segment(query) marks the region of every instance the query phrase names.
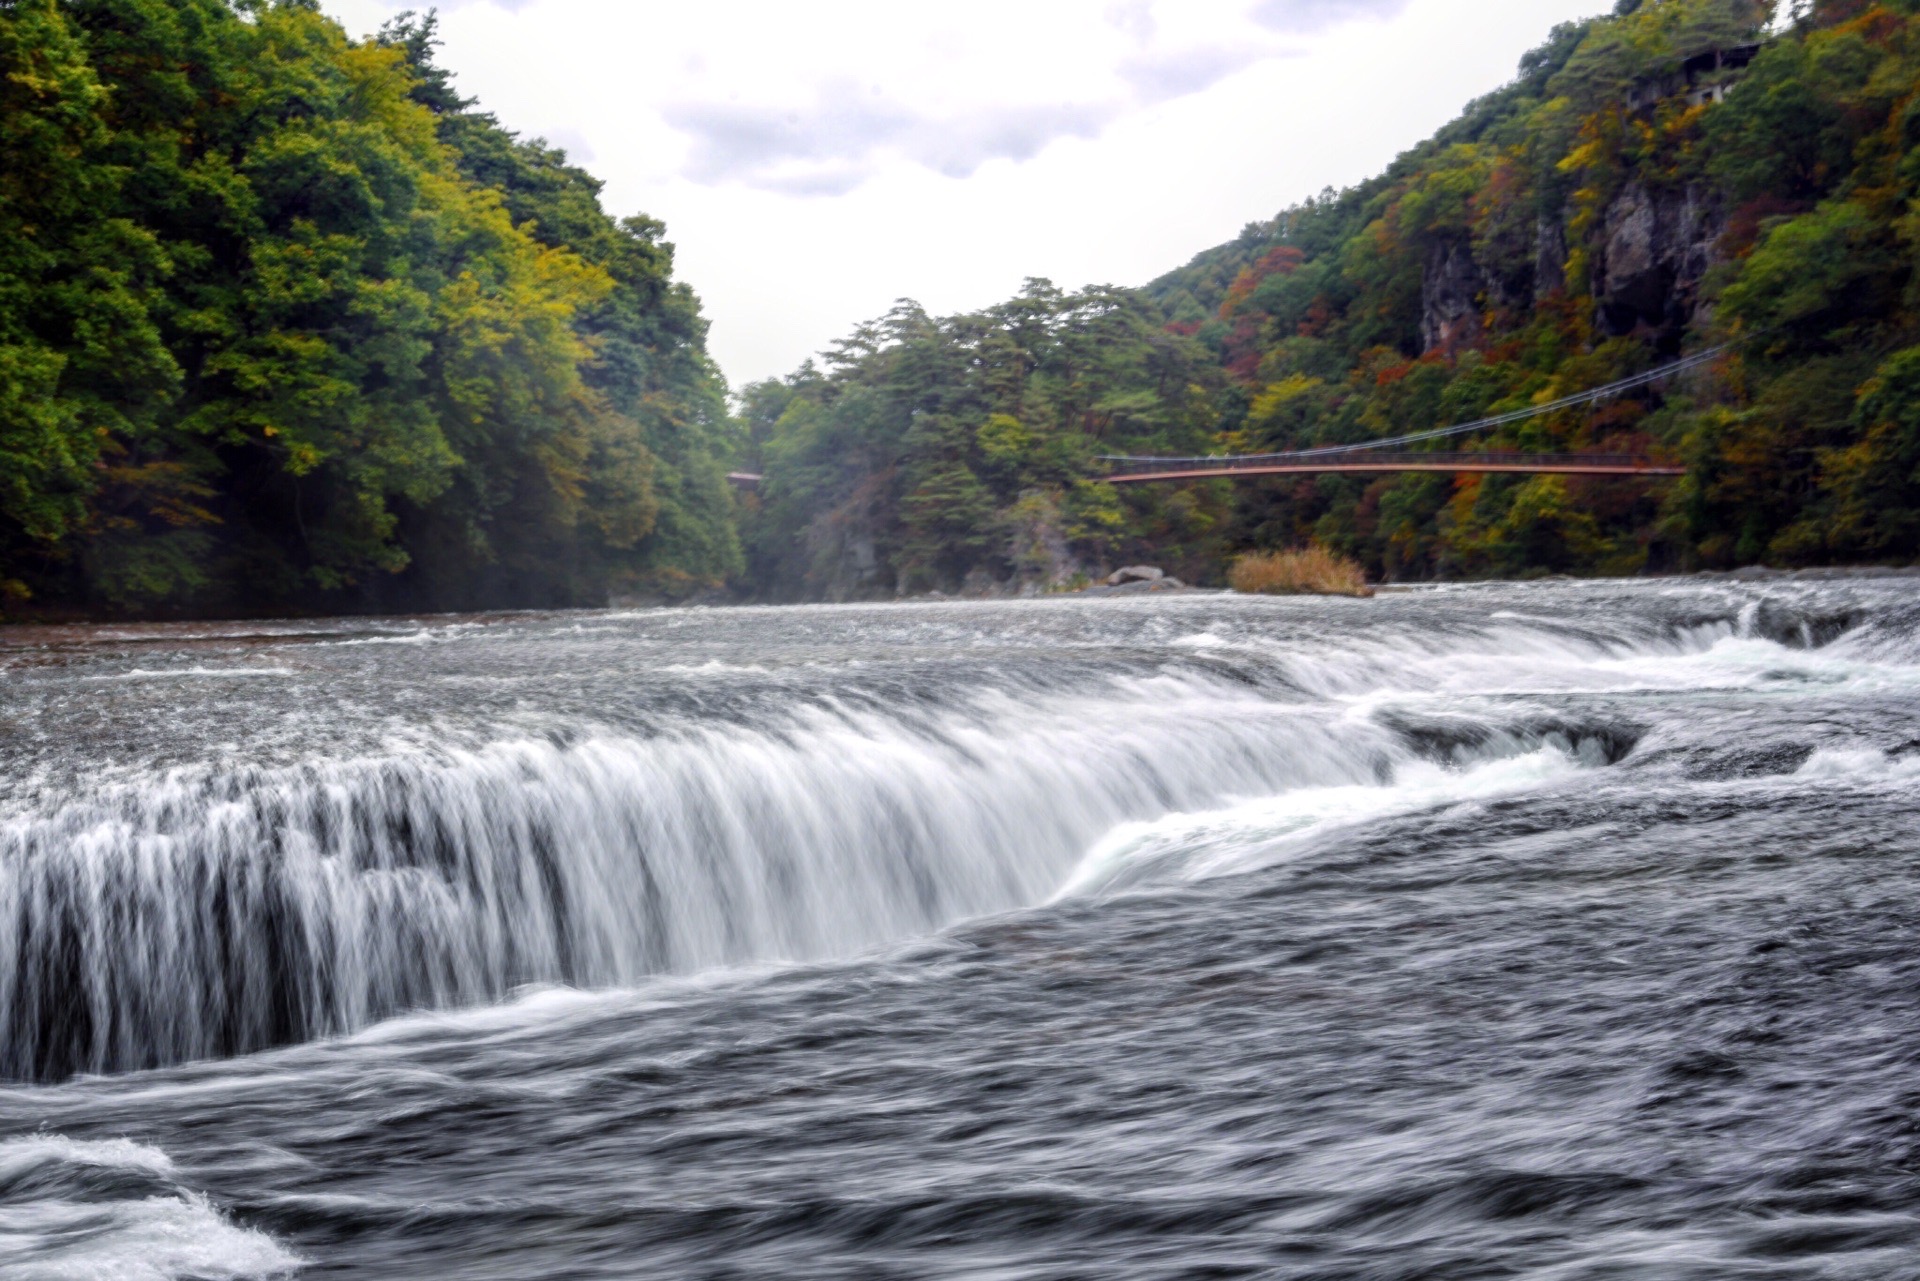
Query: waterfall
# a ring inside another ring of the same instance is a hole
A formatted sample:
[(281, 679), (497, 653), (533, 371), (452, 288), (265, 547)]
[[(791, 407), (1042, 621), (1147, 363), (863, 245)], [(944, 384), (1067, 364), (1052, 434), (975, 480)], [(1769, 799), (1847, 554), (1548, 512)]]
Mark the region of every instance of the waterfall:
[(964, 711), (935, 714), (822, 708), (759, 727), (697, 727), (652, 739), (598, 735), (567, 744), (523, 738), (472, 749), (220, 771), (172, 771), (0, 824), (0, 921), (13, 937), (0, 950), (0, 1074), (44, 1078), (222, 1055), (351, 1030), (401, 1010), (472, 1005), (535, 982), (605, 987), (732, 963), (839, 956), (975, 915), (1046, 900), (1088, 847), (1116, 824), (1298, 787), (1372, 782), (1398, 749), (1386, 731), (1206, 683), (1163, 679), (1040, 704), (987, 694)]
[[(1258, 867), (1272, 845), (1327, 823), (1444, 802), (1447, 796), (1620, 760), (1638, 739), (1632, 725), (1572, 722), (1503, 691), (1662, 690), (1770, 679), (1785, 644), (1824, 644), (1856, 621), (1780, 609), (1539, 621), (1474, 607), (1445, 633), (1419, 632), (1415, 615), (1318, 640), (1275, 627), (1268, 613), (1221, 614), (1105, 670), (1023, 654), (1003, 678), (975, 669), (966, 688), (891, 676), (845, 698), (835, 676), (735, 692), (725, 704), (672, 704), (644, 724), (566, 719), (567, 731), (501, 727), (431, 743), (312, 750), (268, 764), (115, 765), (112, 773), (62, 786), (20, 781), (0, 802), (0, 1077), (36, 1079), (137, 1069), (346, 1033), (397, 1013), (493, 1002), (526, 985), (625, 986), (662, 973), (845, 956), (980, 916), (1159, 876), (1205, 833), (1227, 832), (1215, 868)], [(140, 683), (139, 708), (198, 712), (230, 706), (206, 679)], [(288, 724), (308, 724), (296, 680), (322, 658), (290, 656), (274, 672)], [(1549, 744), (1559, 756), (1454, 783), (1436, 773), (1533, 754)], [(361, 682), (392, 679), (391, 660), (328, 658)], [(834, 625), (857, 637), (873, 623), (852, 615)]]

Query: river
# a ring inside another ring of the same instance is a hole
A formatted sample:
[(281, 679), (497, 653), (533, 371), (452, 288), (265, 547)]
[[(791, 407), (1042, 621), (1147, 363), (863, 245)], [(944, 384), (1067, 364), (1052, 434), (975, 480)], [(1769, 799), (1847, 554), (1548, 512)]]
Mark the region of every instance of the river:
[(242, 1278), (1538, 1278), (1897, 1278), (1920, 1269), (1920, 579), (1854, 578), (1451, 586), (1352, 600), (1171, 597), (0, 630), (0, 1276), (13, 1281), (238, 1281)]

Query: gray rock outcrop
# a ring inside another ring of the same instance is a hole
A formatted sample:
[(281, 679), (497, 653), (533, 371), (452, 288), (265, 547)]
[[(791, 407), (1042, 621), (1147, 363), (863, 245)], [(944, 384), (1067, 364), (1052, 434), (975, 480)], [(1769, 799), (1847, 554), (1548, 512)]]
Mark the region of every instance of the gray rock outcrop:
[(1116, 587), (1129, 582), (1158, 582), (1166, 577), (1164, 571), (1157, 567), (1144, 565), (1122, 567), (1114, 572), (1107, 578), (1107, 585)]
[(1535, 259), (1532, 302), (1564, 290), (1566, 286), (1565, 274), (1568, 251), (1565, 223), (1562, 216), (1541, 214), (1536, 223), (1534, 254)]
[(1676, 337), (1691, 323), (1700, 306), (1700, 289), (1709, 270), (1719, 259), (1718, 243), (1725, 229), (1725, 218), (1716, 201), (1698, 186), (1656, 191), (1634, 180), (1609, 204), (1594, 261), (1592, 289), (1602, 330), (1619, 337), (1644, 326)]
[[(1710, 270), (1722, 259), (1719, 245), (1726, 228), (1725, 211), (1711, 190), (1699, 185), (1657, 189), (1637, 180), (1628, 183), (1609, 205), (1591, 243), (1591, 290), (1601, 331), (1616, 337), (1649, 328), (1670, 345), (1699, 318), (1705, 303), (1701, 291)], [(1566, 287), (1565, 268), (1569, 251), (1564, 214), (1539, 216), (1534, 230), (1531, 264), (1516, 261), (1515, 245), (1488, 249), (1505, 262), (1504, 275), (1476, 261), (1473, 244), (1456, 237), (1429, 247), (1422, 283), (1421, 338), (1425, 351), (1453, 352), (1480, 339), (1488, 309), (1517, 315)]]
[(1482, 331), (1482, 295), (1485, 289), (1484, 275), (1475, 261), (1470, 244), (1462, 240), (1435, 245), (1430, 249), (1423, 276), (1421, 334), (1424, 350), (1452, 351), (1476, 341)]

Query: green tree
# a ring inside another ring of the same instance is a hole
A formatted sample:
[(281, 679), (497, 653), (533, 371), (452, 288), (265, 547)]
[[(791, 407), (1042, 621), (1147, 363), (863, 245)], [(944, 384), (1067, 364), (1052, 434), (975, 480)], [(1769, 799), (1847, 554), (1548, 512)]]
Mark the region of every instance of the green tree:
[[(109, 163), (112, 141), (105, 117), (111, 96), (87, 61), (84, 40), (54, 0), (22, 0), (0, 6), (0, 598), (28, 595), (28, 577), (57, 582), (76, 542), (94, 522), (89, 503), (105, 466), (119, 466), (126, 475), (126, 451), (148, 436), (177, 389), (180, 372), (163, 343), (151, 312), (172, 263), (151, 231), (115, 214), (125, 173)], [(179, 528), (198, 522), (191, 506), (174, 480), (151, 476), (156, 502)]]
[(723, 461), (736, 444), (695, 297), (677, 281), (659, 223), (606, 216), (594, 181), (541, 143), (522, 143), (460, 98), (432, 60), (432, 20), (405, 19), (386, 41), (356, 42), (305, 0), (0, 0), (0, 591), (113, 609), (360, 608), (590, 603), (623, 583), (699, 590), (741, 570)]

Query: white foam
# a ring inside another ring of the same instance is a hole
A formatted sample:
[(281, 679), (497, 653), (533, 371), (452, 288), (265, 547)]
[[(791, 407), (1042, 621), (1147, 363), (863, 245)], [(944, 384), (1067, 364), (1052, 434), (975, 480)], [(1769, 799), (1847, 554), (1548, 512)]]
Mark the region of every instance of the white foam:
[[(289, 1276), (304, 1262), (262, 1232), (237, 1226), (220, 1214), (202, 1194), (183, 1190), (174, 1194), (119, 1200), (45, 1198), (0, 1202), (0, 1275), (12, 1281), (259, 1281)], [(127, 1140), (78, 1141), (46, 1133), (0, 1143), (0, 1175), (16, 1177), (38, 1167), (74, 1166), (128, 1171), (171, 1181), (176, 1167), (163, 1151)]]
[[(1571, 693), (1636, 689), (1646, 685), (1681, 687), (1702, 683), (1698, 673), (1676, 675), (1661, 670), (1660, 663), (1703, 653), (1735, 637), (1732, 624), (1712, 624), (1671, 634), (1601, 639), (1509, 620), (1485, 633), (1442, 634), (1385, 628), (1348, 638), (1332, 648), (1299, 637), (1250, 634), (1190, 633), (1171, 642), (1181, 649), (1212, 653), (1245, 653), (1277, 665), (1303, 692), (1333, 700), (1373, 699), (1405, 693), (1494, 694), (1517, 692)], [(1775, 656), (1789, 652), (1773, 645)]]
[(319, 642), (323, 647), (358, 647), (367, 646), (424, 645), (449, 642), (471, 637), (486, 630), (486, 624), (464, 623), (407, 632), (391, 632)]
[(1333, 832), (1383, 818), (1484, 800), (1559, 782), (1587, 767), (1567, 751), (1544, 748), (1527, 754), (1454, 769), (1420, 761), (1402, 766), (1393, 782), (1380, 785), (1308, 787), (1214, 811), (1172, 815), (1153, 822), (1128, 823), (1115, 828), (1087, 853), (1054, 900), (1092, 894), (1131, 883), (1146, 873), (1198, 880), (1249, 872), (1297, 856)]
[(623, 1006), (630, 1000), (630, 993), (622, 989), (606, 989), (589, 992), (562, 985), (538, 985), (525, 988), (503, 1003), (450, 1010), (417, 1012), (377, 1022), (342, 1040), (346, 1043), (370, 1045), (452, 1033), (473, 1034), (520, 1030), (531, 1025), (562, 1021), (573, 1014)]
[(40, 1134), (0, 1143), (0, 1177), (15, 1177), (36, 1166), (62, 1164), (133, 1170), (169, 1178), (174, 1168), (170, 1158), (158, 1149), (123, 1139), (100, 1141), (77, 1141), (58, 1134)]
[(1408, 655), (1377, 664), (1363, 655), (1298, 659), (1285, 663), (1297, 683), (1362, 715), (1396, 705), (1481, 705), (1486, 698), (1538, 697), (1557, 701), (1570, 696), (1615, 694), (1681, 696), (1715, 693), (1785, 695), (1807, 692), (1853, 697), (1920, 688), (1920, 667), (1865, 661), (1836, 649), (1799, 650), (1766, 639), (1735, 636), (1724, 629), (1708, 628), (1693, 636), (1630, 652), (1614, 653), (1601, 646), (1571, 641), (1556, 645), (1537, 635), (1526, 645), (1509, 636), (1477, 649), (1448, 649)]
[(1831, 748), (1815, 751), (1795, 774), (1796, 778), (1843, 784), (1875, 784), (1906, 781), (1920, 776), (1920, 756), (1893, 757), (1878, 749), (1864, 748)]
[(731, 664), (714, 659), (696, 664), (665, 664), (653, 669), (656, 674), (710, 675), (767, 674), (773, 669), (755, 664)]
[(92, 676), (85, 679), (97, 681), (123, 681), (157, 679), (212, 678), (287, 678), (296, 674), (292, 669), (281, 667), (214, 668), (195, 667), (172, 669), (133, 669), (121, 674)]
[(0, 1275), (11, 1281), (244, 1281), (289, 1277), (304, 1262), (263, 1233), (233, 1225), (198, 1194), (112, 1203), (35, 1202), (17, 1206), (0, 1206)]

